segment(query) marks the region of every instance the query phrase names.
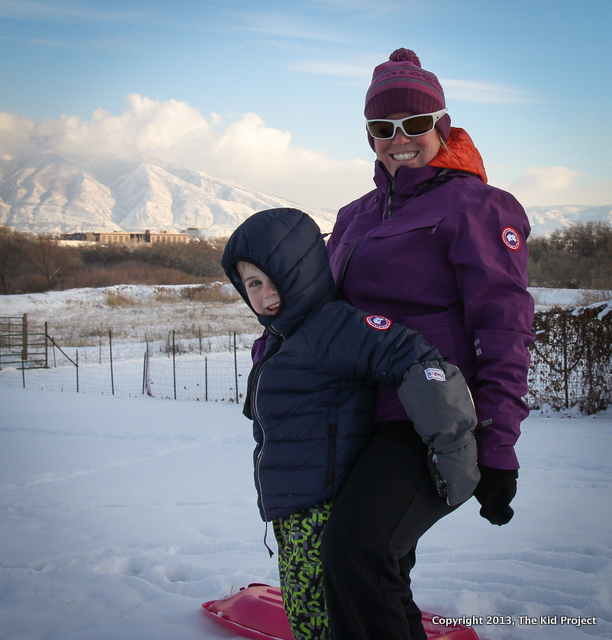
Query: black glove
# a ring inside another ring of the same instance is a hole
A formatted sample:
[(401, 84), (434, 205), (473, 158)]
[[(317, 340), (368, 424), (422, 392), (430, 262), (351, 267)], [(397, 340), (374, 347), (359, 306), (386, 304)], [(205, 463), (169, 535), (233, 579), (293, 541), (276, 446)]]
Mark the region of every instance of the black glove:
[(481, 505), (480, 515), (489, 520), (492, 524), (500, 526), (508, 523), (514, 515), (514, 510), (510, 507), (510, 503), (516, 494), (517, 486), (518, 471), (493, 468), (479, 464), (481, 478), (474, 492), (475, 497)]

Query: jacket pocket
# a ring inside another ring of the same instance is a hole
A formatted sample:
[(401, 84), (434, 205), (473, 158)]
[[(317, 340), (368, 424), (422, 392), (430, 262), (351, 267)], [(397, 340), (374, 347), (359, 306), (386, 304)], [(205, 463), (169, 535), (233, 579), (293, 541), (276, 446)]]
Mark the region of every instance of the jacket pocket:
[(327, 466), (326, 485), (326, 489), (330, 489), (334, 487), (335, 482), (336, 466), (337, 440), (338, 425), (335, 423), (330, 423), (328, 426), (328, 453)]
[(376, 238), (391, 237), (408, 233), (419, 232), (427, 234), (431, 234), (435, 232), (439, 224), (447, 216), (441, 215), (434, 215), (421, 216), (416, 219), (399, 215), (386, 220), (370, 233), (371, 237)]

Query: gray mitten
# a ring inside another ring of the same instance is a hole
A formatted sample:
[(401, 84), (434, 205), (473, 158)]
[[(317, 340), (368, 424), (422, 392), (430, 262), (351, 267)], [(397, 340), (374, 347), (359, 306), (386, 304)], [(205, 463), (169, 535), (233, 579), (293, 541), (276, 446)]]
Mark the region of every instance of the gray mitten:
[(472, 495), (480, 479), (474, 430), (477, 422), (473, 401), (464, 378), (457, 367), (445, 361), (428, 361), (413, 364), (405, 374), (398, 395), (410, 419), (429, 450), (428, 461), (433, 482), (440, 496), (446, 499), (450, 506), (462, 503)]

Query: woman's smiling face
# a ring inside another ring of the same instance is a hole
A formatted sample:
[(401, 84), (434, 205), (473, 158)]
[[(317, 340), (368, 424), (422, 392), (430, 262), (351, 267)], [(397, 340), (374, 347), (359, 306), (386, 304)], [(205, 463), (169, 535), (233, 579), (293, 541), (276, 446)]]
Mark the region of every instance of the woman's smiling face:
[[(395, 135), (392, 139), (374, 139), (375, 150), (377, 158), (387, 169), (391, 176), (395, 175), (396, 170), (401, 166), (405, 166), (409, 168), (420, 168), (426, 166), (437, 156), (440, 149), (440, 142), (438, 133), (435, 128), (423, 135), (414, 137), (408, 137), (398, 128)], [(415, 114), (405, 112), (389, 115), (386, 119), (401, 119)]]

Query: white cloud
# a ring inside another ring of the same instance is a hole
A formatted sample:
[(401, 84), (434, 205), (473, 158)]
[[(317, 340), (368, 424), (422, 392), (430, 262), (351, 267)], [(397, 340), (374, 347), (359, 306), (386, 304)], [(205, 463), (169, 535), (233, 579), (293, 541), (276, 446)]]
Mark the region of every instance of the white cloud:
[(27, 147), (27, 143), (31, 138), (36, 125), (34, 122), (26, 118), (21, 117), (6, 113), (0, 112), (0, 152), (4, 153), (11, 153), (15, 150), (23, 147)]
[[(0, 112), (0, 154), (13, 156), (47, 151), (67, 155), (139, 154), (198, 169), (214, 177), (229, 180), (243, 186), (286, 198), (302, 205), (334, 210), (372, 189), (372, 162), (359, 159), (339, 161), (312, 150), (293, 145), (291, 133), (268, 126), (257, 114), (221, 115), (214, 113), (206, 117), (188, 103), (175, 100), (162, 101), (131, 93), (126, 99), (126, 109), (117, 117), (102, 109), (96, 110), (88, 121), (72, 116), (63, 116), (59, 119), (35, 121)], [(513, 193), (524, 205), (603, 204), (612, 202), (612, 182), (594, 184), (584, 175), (568, 167), (548, 167), (530, 168), (513, 181), (507, 179), (507, 168), (489, 167), (491, 183)]]
[(531, 190), (536, 189), (550, 191), (558, 191), (565, 190), (571, 187), (574, 181), (580, 175), (580, 172), (561, 166), (555, 167), (529, 168), (513, 184), (514, 188), (526, 190)]
[(563, 204), (582, 205), (598, 205), (612, 202), (612, 181), (597, 184), (589, 183), (581, 172), (562, 166), (544, 167), (530, 168), (525, 171), (515, 180), (507, 184), (500, 181), (495, 180), (494, 171), (490, 172), (491, 183), (512, 193), (524, 206), (559, 205)]
[[(498, 83), (470, 80), (439, 78), (447, 99), (453, 99), (461, 101), (490, 104), (508, 104), (512, 105), (529, 104), (538, 100), (523, 89)], [(363, 53), (358, 60), (346, 61), (315, 59), (304, 59), (289, 65), (292, 70), (301, 73), (330, 76), (341, 78), (351, 81), (358, 81), (359, 85), (367, 88), (371, 81), (373, 69), (387, 59), (385, 55)]]
[(477, 81), (448, 79), (439, 78), (440, 83), (444, 89), (446, 97), (462, 101), (482, 103), (507, 104), (522, 104), (534, 102), (534, 99), (521, 89), (500, 84)]
[(319, 153), (292, 145), (290, 133), (269, 127), (256, 113), (246, 113), (236, 117), (213, 114), (207, 119), (188, 103), (175, 100), (160, 101), (132, 93), (126, 99), (126, 110), (117, 117), (102, 109), (96, 110), (89, 122), (74, 116), (63, 116), (57, 120), (33, 121), (7, 114), (0, 114), (0, 147), (3, 153), (18, 154), (48, 151), (66, 155), (142, 154), (201, 170), (215, 177), (230, 180), (244, 186), (287, 198), (301, 204), (334, 210), (371, 189), (372, 164), (363, 160), (337, 161)]
[(305, 18), (299, 18), (293, 15), (274, 12), (254, 13), (244, 13), (240, 15), (241, 24), (240, 28), (267, 36), (275, 36), (290, 40), (307, 40), (340, 43), (350, 42), (352, 39), (334, 29), (309, 20)]

